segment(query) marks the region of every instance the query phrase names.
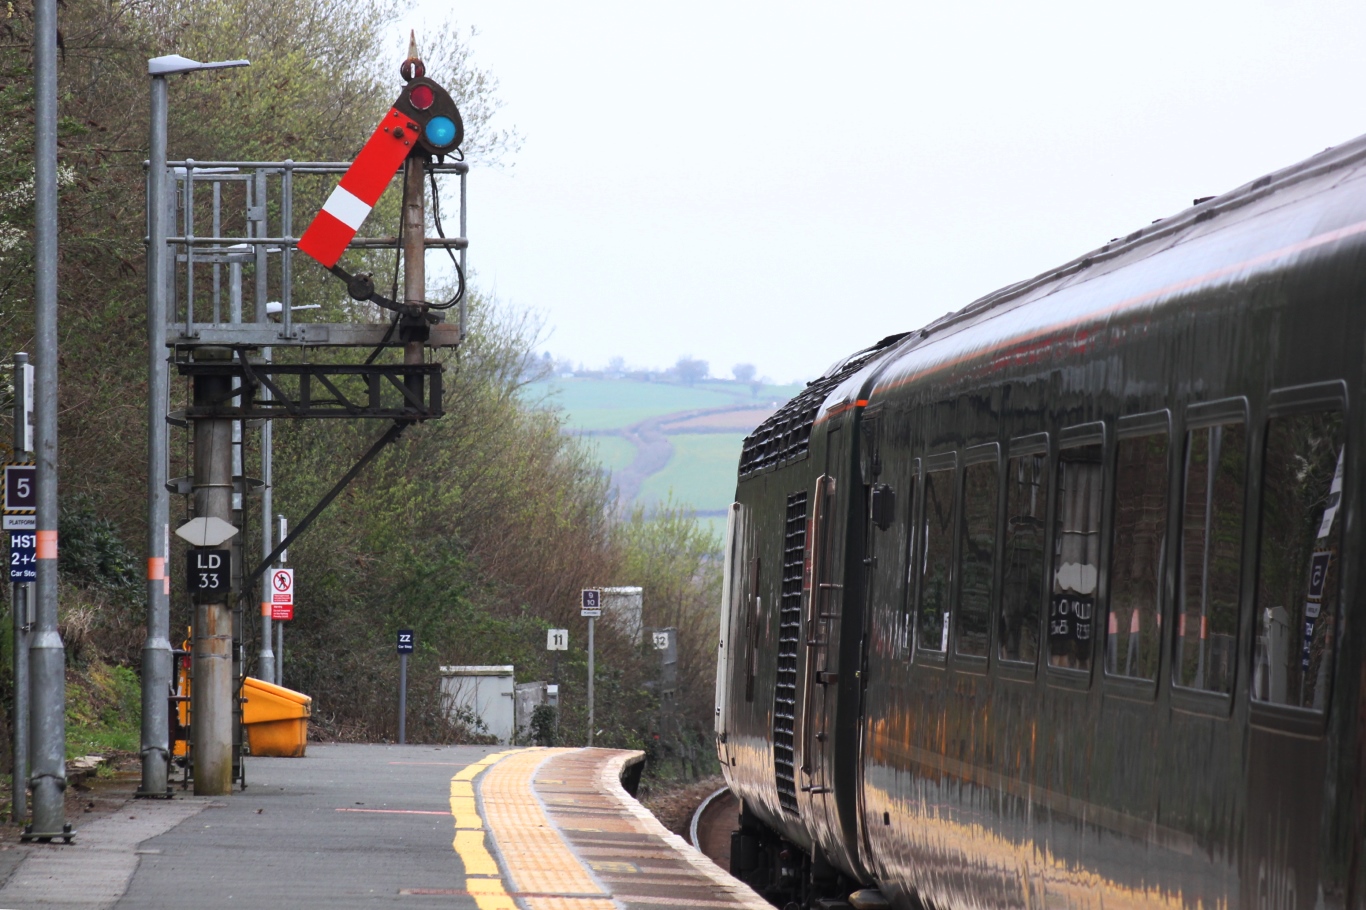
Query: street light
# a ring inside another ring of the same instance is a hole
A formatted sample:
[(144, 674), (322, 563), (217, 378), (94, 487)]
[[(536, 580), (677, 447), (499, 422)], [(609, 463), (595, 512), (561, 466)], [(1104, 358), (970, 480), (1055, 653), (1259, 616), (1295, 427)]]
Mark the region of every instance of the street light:
[(148, 73), (151, 78), (147, 273), (149, 367), (148, 402), (148, 504), (147, 635), (143, 648), (141, 751), (142, 781), (138, 796), (163, 797), (169, 794), (170, 747), (168, 729), (168, 697), (172, 671), (167, 566), (169, 554), (168, 493), (166, 489), (167, 427), (163, 410), (169, 391), (165, 347), (167, 296), (167, 186), (166, 181), (168, 100), (167, 75), (249, 66), (247, 59), (203, 63), (175, 54), (148, 59)]

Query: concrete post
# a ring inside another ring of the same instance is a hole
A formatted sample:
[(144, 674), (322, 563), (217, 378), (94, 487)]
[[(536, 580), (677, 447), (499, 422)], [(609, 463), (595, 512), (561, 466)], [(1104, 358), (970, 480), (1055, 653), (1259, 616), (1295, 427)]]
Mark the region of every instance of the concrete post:
[[(192, 726), (195, 794), (200, 795), (224, 795), (230, 793), (233, 776), (233, 619), (229, 601), (231, 594), (204, 595), (207, 601), (196, 604), (193, 634)], [(194, 421), (194, 495), (196, 516), (232, 521), (232, 421), (224, 419), (201, 419)], [(197, 406), (225, 400), (231, 387), (229, 376), (200, 375), (194, 379), (194, 399)], [(200, 349), (197, 357), (202, 360), (217, 354), (226, 361), (231, 355), (228, 350)]]
[(35, 205), (36, 453), (37, 502), (36, 527), (36, 627), (30, 650), (33, 689), (31, 706), (33, 822), (25, 834), (26, 839), (46, 840), (72, 833), (64, 818), (65, 762), (65, 655), (58, 629), (58, 420), (58, 319), (57, 120), (57, 29), (56, 0), (36, 0), (34, 24), (35, 72)]
[(141, 784), (138, 795), (152, 797), (169, 795), (169, 702), (172, 660), (169, 636), (169, 600), (167, 596), (168, 494), (166, 487), (168, 432), (164, 410), (168, 397), (165, 335), (167, 320), (167, 223), (168, 198), (166, 173), (167, 85), (166, 76), (152, 76), (150, 154), (148, 177), (147, 317), (148, 349), (148, 455), (146, 633), (142, 651)]

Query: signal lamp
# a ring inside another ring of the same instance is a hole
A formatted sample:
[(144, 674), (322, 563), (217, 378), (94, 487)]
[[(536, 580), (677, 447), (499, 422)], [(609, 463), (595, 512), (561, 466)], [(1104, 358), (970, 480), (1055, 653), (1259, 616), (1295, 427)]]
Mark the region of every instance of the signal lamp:
[(421, 155), (442, 157), (457, 150), (463, 139), (463, 126), (458, 109), (447, 91), (434, 81), (425, 77), (413, 78), (405, 88), (394, 105), (395, 109), (407, 116), (418, 126), (418, 137), (411, 152)]
[(449, 145), (455, 134), (455, 125), (448, 117), (438, 116), (431, 119), (427, 124), (424, 131), (426, 137), (433, 145), (440, 146)]
[(409, 99), (415, 108), (421, 110), (425, 110), (431, 107), (434, 97), (431, 88), (425, 85), (418, 85), (409, 91)]

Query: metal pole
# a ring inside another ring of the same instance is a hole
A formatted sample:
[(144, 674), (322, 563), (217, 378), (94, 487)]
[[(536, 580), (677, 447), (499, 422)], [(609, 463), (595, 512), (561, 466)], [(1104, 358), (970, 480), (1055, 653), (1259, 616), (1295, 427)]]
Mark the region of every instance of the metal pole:
[[(283, 640), (285, 623), (282, 621), (275, 624), (276, 633), (275, 662), (275, 677), (273, 681), (277, 685), (283, 686), (283, 666), (285, 654)], [(284, 542), (288, 534), (288, 524), (285, 516), (281, 514), (277, 516), (278, 522), (278, 545)], [(278, 559), (279, 565), (283, 567), (287, 561), (287, 550), (281, 550)]]
[[(463, 343), (466, 334), (468, 286), (467, 248), (462, 246), (459, 255), (459, 263), (462, 277), (467, 283), (466, 293), (462, 295), (459, 305), (459, 321), (460, 339)], [(466, 172), (462, 171), (459, 176), (460, 186), (460, 222), (459, 229), (461, 238), (467, 238), (467, 221)]]
[[(28, 599), (29, 587), (27, 583), (12, 584), (14, 682), (12, 747), (13, 751), (12, 800), (11, 821), (23, 824), (28, 814), (27, 787), (29, 748), (29, 707)], [(14, 385), (15, 393), (14, 422), (14, 447), (16, 455), (27, 451), (29, 447), (26, 430), (28, 404), (26, 400), (27, 384), (24, 380), (29, 355), (21, 352), (15, 355)]]
[(399, 695), (398, 740), (399, 745), (406, 744), (406, 705), (407, 667), (408, 655), (405, 653), (400, 654)]
[[(233, 623), (228, 594), (213, 594), (213, 601), (196, 603), (193, 637), (192, 725), (195, 795), (222, 795), (230, 793), (233, 776), (232, 746), (233, 732)], [(231, 522), (232, 490), (232, 421), (224, 419), (199, 419), (194, 421), (194, 494), (196, 515)], [(193, 381), (196, 406), (225, 401), (231, 388), (229, 376), (197, 376)], [(232, 353), (224, 349), (201, 349), (197, 356), (205, 360), (217, 353), (226, 358)]]
[(594, 644), (595, 622), (594, 617), (588, 617), (588, 654), (587, 677), (588, 723), (587, 746), (592, 747), (594, 738), (595, 714), (594, 681)]
[[(269, 553), (273, 548), (272, 523), (270, 519), (273, 503), (273, 424), (268, 420), (263, 424), (261, 441), (262, 503), (261, 510), (262, 520), (261, 541), (262, 553)], [(276, 657), (272, 645), (273, 632), (271, 600), (268, 581), (269, 566), (261, 583), (261, 635), (258, 672), (261, 679), (270, 682), (275, 680), (276, 672), (275, 667)]]
[[(405, 162), (404, 181), (405, 201), (401, 224), (404, 268), (404, 302), (408, 307), (425, 309), (425, 207), (424, 162), (417, 158), (410, 158)], [(421, 365), (424, 361), (424, 344), (422, 340), (409, 340), (404, 346), (404, 365)], [(418, 395), (422, 394), (422, 376), (410, 376), (406, 380), (409, 389)]]
[(142, 651), (141, 784), (138, 795), (163, 797), (169, 794), (169, 696), (171, 685), (172, 658), (169, 637), (169, 604), (166, 565), (169, 538), (166, 478), (168, 431), (163, 410), (168, 399), (165, 336), (167, 317), (167, 187), (166, 170), (167, 84), (165, 76), (152, 76), (150, 147), (148, 178), (147, 316), (148, 322), (148, 410), (147, 591), (146, 636)]
[[(265, 420), (261, 432), (262, 525), (261, 550), (263, 555), (271, 552), (274, 546), (272, 532), (273, 498), (273, 421)], [(259, 676), (267, 682), (277, 682), (270, 601), (268, 587), (263, 582), (261, 609), (261, 642), (259, 658)], [(256, 324), (264, 324), (268, 321), (267, 310), (268, 281), (266, 248), (258, 245), (254, 250), (255, 264), (254, 287)], [(267, 235), (266, 214), (267, 174), (259, 170), (254, 177), (251, 212), (250, 231), (254, 236), (263, 237)], [(272, 349), (267, 347), (262, 349), (263, 360), (268, 364), (272, 358)], [(262, 400), (271, 400), (272, 394), (268, 388), (262, 391)]]
[[(230, 751), (232, 768), (230, 781), (245, 781), (243, 765), (243, 736), (241, 688), (244, 675), (244, 609), (245, 593), (241, 581), (245, 575), (247, 546), (244, 534), (239, 533), (230, 540), (230, 547), (233, 563), (228, 574), (233, 581), (230, 585), (232, 643), (230, 649), (232, 661), (230, 707), (231, 738)], [(232, 491), (230, 524), (239, 529), (245, 528), (246, 480), (244, 443), (245, 427), (243, 420), (232, 420), (231, 425)], [(242, 322), (242, 266), (240, 261), (232, 261), (229, 267), (230, 276), (229, 323), (239, 327)], [(213, 184), (215, 205), (214, 237), (221, 236), (217, 203), (221, 183), (215, 180)], [(242, 396), (234, 396), (230, 404), (240, 408)], [(214, 263), (215, 275), (220, 264)]]
[(37, 624), (30, 650), (32, 674), (32, 767), (33, 821), (24, 834), (27, 839), (46, 839), (64, 835), (69, 839), (72, 829), (64, 819), (65, 761), (65, 654), (58, 630), (58, 449), (57, 218), (57, 143), (56, 0), (37, 0), (35, 7), (35, 204), (36, 414), (37, 512), (36, 516)]

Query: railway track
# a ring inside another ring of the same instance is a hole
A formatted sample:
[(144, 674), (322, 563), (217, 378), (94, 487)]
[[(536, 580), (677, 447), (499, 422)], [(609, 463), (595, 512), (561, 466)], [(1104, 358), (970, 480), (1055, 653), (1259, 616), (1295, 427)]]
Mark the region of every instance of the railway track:
[(730, 857), (731, 833), (737, 828), (738, 801), (727, 787), (721, 787), (702, 801), (692, 815), (689, 827), (689, 842), (722, 869), (730, 871)]

